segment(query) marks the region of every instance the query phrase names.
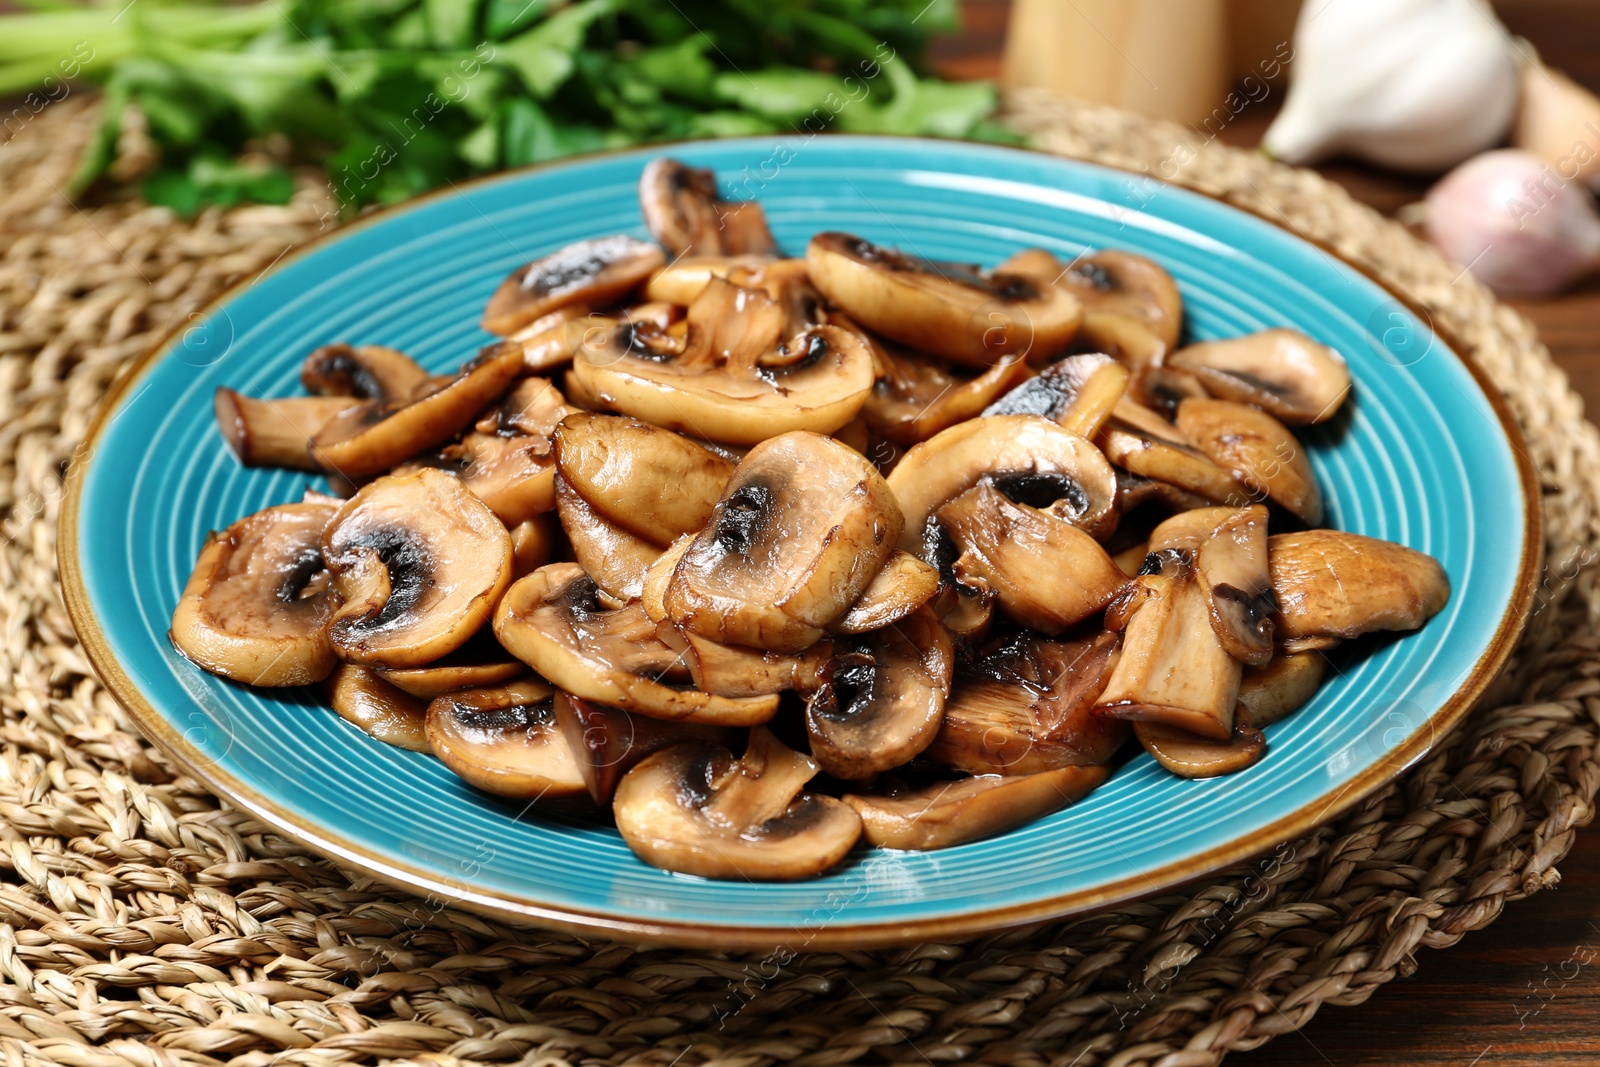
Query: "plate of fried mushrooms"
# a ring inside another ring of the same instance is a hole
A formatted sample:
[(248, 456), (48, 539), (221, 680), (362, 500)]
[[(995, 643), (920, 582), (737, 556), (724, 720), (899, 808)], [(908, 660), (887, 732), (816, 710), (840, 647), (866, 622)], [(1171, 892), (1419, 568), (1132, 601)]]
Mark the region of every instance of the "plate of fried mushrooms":
[(346, 225), (225, 296), (121, 379), (94, 423), (61, 511), (61, 564), (68, 608), (93, 662), (119, 700), (176, 763), (277, 831), (438, 902), (576, 931), (684, 944), (801, 950), (968, 936), (1148, 894), (1262, 856), (1351, 806), (1429, 751), (1487, 688), (1521, 633), (1541, 562), (1537, 487), (1513, 424), (1484, 378), (1419, 311), (1331, 252), (1226, 204), (1099, 166), (1015, 149), (901, 138), (705, 142), (581, 159), (490, 178)]

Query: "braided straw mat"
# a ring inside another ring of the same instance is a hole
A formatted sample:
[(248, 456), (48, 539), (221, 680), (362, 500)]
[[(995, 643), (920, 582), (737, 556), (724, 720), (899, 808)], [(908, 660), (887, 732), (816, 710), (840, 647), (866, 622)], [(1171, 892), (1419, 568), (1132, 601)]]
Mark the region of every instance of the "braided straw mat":
[(61, 481), (97, 402), (124, 366), (232, 281), (255, 274), (331, 222), (325, 193), (308, 174), (292, 205), (207, 212), (191, 222), (133, 201), (76, 209), (61, 192), (94, 119), (92, 100), (55, 103), (0, 148), (0, 501), (6, 514), (0, 569), (0, 973), (0, 1045), (7, 1063), (206, 1065), (433, 1063), (759, 1067), (974, 1060), (1003, 1065), (1203, 1065), (1301, 1026), (1324, 1004), (1353, 1005), (1417, 966), (1417, 949), (1445, 947), (1494, 919), (1507, 901), (1550, 887), (1600, 784), (1595, 751), (1600, 702), (1600, 645), (1590, 625), (1600, 605), (1589, 566), (1599, 558), (1600, 437), (1527, 323), (1410, 237), (1320, 178), (1120, 112), (1022, 95), (1009, 102), (1010, 119), (1046, 149), (1155, 172), (1246, 207), (1327, 244), (1411, 296), (1490, 373), (1524, 427), (1546, 499), (1549, 564), (1528, 637), (1496, 692), (1435, 754), (1332, 825), (1184, 892), (966, 944), (770, 958), (636, 948), (508, 927), (346, 872), (216, 800), (143, 741), (91, 672), (63, 612), (53, 554)]

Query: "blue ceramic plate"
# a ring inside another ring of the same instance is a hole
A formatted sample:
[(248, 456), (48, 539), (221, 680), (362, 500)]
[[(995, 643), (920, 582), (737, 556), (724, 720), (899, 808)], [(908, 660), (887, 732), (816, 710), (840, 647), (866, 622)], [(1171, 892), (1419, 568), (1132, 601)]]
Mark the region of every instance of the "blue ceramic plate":
[(920, 140), (830, 137), (807, 140), (741, 140), (673, 146), (672, 154), (718, 171), (730, 196), (760, 199), (782, 248), (799, 254), (814, 231), (840, 229), (932, 258), (994, 263), (1023, 246), (1043, 246), (1067, 260), (1088, 248), (1124, 248), (1156, 259), (1178, 279), (1194, 340), (1289, 325), (1333, 346), (1349, 359), (1357, 387), (1344, 418), (1304, 436), (1328, 500), (1328, 525), (1400, 542), (1439, 558), (1452, 580), (1450, 604), (1419, 633), (1342, 654), (1315, 701), (1268, 731), (1270, 754), (1246, 773), (1210, 781), (1177, 780), (1141, 754), (1078, 806), (991, 840), (928, 854), (861, 851), (831, 876), (792, 885), (713, 882), (659, 871), (638, 861), (610, 827), (535, 814), (474, 792), (434, 759), (378, 744), (334, 716), (315, 693), (252, 691), (204, 674), (176, 656), (166, 637), (170, 616), (206, 533), (267, 505), (298, 499), (308, 479), (302, 474), (241, 469), (218, 436), (210, 398), (219, 384), (263, 396), (296, 395), (299, 363), (312, 347), (339, 340), (397, 346), (436, 371), (454, 367), (491, 339), (475, 325), (486, 298), (510, 269), (572, 241), (621, 231), (644, 237), (634, 185), (652, 150), (583, 159), (488, 179), (342, 229), (230, 294), (121, 381), (93, 429), (86, 461), (77, 464), (61, 519), (61, 568), (71, 614), (95, 665), (146, 732), (219, 793), (336, 859), (447, 901), (569, 928), (724, 947), (855, 946), (974, 933), (1148, 893), (1270, 849), (1340, 811), (1420, 757), (1462, 714), (1508, 656), (1531, 599), (1540, 544), (1536, 487), (1508, 418), (1476, 372), (1402, 302), (1344, 262), (1259, 218), (1141, 176), (1019, 150)]

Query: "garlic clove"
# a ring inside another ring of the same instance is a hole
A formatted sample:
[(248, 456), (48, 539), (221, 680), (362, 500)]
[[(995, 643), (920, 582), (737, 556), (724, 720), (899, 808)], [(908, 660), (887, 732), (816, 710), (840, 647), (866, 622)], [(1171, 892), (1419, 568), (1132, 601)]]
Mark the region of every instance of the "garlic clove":
[(1548, 164), (1564, 180), (1580, 181), (1600, 191), (1600, 96), (1577, 84), (1560, 71), (1552, 70), (1535, 60), (1523, 65), (1520, 105), (1511, 136), (1511, 145), (1530, 152)]
[(1501, 294), (1535, 296), (1556, 293), (1590, 271), (1600, 259), (1600, 216), (1589, 193), (1576, 183), (1564, 182), (1549, 165), (1530, 153), (1514, 148), (1483, 154), (1459, 166), (1433, 187), (1425, 201), (1426, 230), (1429, 240), (1449, 259), (1469, 267), (1475, 277)]
[(1519, 89), (1518, 61), (1512, 41), (1483, 0), (1339, 0), (1335, 3), (1306, 4), (1295, 30), (1290, 96), (1260, 145), (1265, 153), (1289, 163), (1306, 164), (1343, 152), (1403, 171), (1438, 172), (1502, 141), (1513, 120)]

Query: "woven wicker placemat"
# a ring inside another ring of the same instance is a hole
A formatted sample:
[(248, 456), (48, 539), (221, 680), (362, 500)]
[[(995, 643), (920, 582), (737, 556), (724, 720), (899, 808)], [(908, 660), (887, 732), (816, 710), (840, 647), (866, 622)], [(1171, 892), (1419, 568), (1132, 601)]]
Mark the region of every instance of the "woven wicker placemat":
[(93, 102), (73, 98), (51, 106), (0, 149), (0, 503), (5, 515), (0, 571), (0, 974), (0, 1045), (10, 1062), (81, 1064), (585, 1063), (738, 1067), (967, 1060), (1020, 1065), (1201, 1065), (1303, 1025), (1323, 1004), (1353, 1005), (1417, 966), (1416, 949), (1445, 947), (1496, 917), (1504, 903), (1553, 885), (1575, 828), (1588, 821), (1600, 774), (1595, 760), (1600, 701), (1600, 593), (1594, 587), (1600, 481), (1600, 437), (1527, 323), (1406, 234), (1322, 179), (1123, 113), (1024, 94), (1011, 100), (1011, 120), (1045, 148), (1148, 172), (1223, 197), (1323, 242), (1408, 294), (1466, 347), (1503, 392), (1524, 428), (1545, 492), (1549, 562), (1529, 634), (1494, 696), (1430, 758), (1331, 826), (1189, 890), (1056, 925), (1019, 930), (965, 945), (929, 944), (892, 951), (769, 957), (634, 948), (512, 928), (344, 872), (216, 800), (144, 742), (92, 674), (63, 612), (54, 561), (54, 528), (62, 482), (96, 402), (123, 367), (227, 284), (262, 271), (294, 244), (331, 225), (330, 205), (309, 176), (292, 205), (209, 212), (190, 222), (132, 202), (76, 209), (61, 192), (93, 120)]

